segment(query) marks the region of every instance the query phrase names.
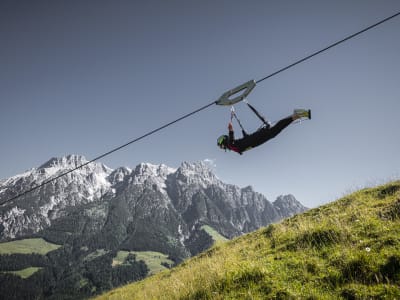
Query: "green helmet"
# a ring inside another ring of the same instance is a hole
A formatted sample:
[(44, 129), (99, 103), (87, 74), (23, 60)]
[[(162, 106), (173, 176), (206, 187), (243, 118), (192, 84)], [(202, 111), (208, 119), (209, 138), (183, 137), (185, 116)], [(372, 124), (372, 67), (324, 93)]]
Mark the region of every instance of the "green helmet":
[(226, 148), (226, 145), (228, 137), (227, 135), (221, 135), (217, 140), (217, 145), (221, 148)]

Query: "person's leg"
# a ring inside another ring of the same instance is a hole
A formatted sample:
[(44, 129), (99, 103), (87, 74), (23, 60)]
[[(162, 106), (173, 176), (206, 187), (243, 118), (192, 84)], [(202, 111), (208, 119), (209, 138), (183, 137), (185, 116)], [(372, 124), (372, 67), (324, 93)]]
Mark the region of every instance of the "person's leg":
[(252, 134), (248, 136), (244, 139), (242, 140), (245, 140), (246, 147), (244, 148), (250, 147), (254, 148), (262, 144), (278, 135), (282, 130), (292, 123), (293, 119), (293, 115), (277, 122), (274, 126), (270, 127), (264, 127)]
[(306, 118), (310, 119), (311, 117), (311, 111), (309, 110), (299, 109), (294, 111), (294, 114), (288, 117), (283, 119), (278, 122), (272, 127), (269, 130), (268, 136), (267, 136), (265, 141), (272, 138), (276, 137), (280, 132), (288, 126), (295, 120), (302, 118)]
[(265, 127), (255, 133), (255, 134), (251, 135), (251, 139), (250, 143), (252, 147), (256, 147), (277, 136), (280, 132), (291, 124), (295, 120), (302, 118), (306, 118), (311, 119), (311, 110), (296, 110), (293, 115), (292, 115), (277, 122), (274, 126), (270, 127)]
[(273, 126), (268, 130), (268, 134), (266, 134), (267, 139), (266, 140), (276, 137), (281, 131), (291, 124), (293, 120), (293, 116), (289, 116), (289, 117), (283, 119), (279, 121)]

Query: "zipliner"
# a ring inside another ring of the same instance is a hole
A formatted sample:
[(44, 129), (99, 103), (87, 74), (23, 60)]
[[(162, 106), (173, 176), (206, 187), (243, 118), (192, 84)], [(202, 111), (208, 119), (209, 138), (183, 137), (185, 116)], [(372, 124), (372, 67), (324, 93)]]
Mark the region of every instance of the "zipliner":
[(226, 150), (230, 150), (241, 154), (245, 151), (249, 150), (260, 145), (277, 136), (281, 131), (287, 127), (294, 121), (301, 118), (311, 119), (311, 110), (297, 109), (292, 115), (279, 121), (272, 127), (265, 121), (263, 126), (255, 132), (251, 134), (247, 134), (243, 131), (243, 138), (239, 139), (235, 139), (233, 127), (232, 122), (229, 122), (228, 127), (229, 135), (221, 135), (217, 140), (217, 144), (221, 149)]

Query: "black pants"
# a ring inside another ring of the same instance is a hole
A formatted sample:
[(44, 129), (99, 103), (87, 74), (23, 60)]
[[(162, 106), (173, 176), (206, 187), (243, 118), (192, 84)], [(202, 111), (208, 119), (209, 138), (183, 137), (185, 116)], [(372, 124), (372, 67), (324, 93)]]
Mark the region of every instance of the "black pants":
[(254, 133), (246, 136), (241, 139), (235, 141), (235, 146), (239, 147), (243, 151), (252, 148), (256, 147), (275, 137), (284, 129), (291, 124), (293, 120), (291, 116), (278, 121), (275, 125), (271, 127), (263, 127)]

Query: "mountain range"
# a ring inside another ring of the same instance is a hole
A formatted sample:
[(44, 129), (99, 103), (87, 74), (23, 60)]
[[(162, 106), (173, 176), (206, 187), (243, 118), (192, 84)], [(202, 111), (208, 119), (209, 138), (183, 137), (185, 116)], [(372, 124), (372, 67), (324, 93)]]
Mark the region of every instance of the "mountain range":
[[(31, 169), (21, 174), (0, 181), (0, 213), (0, 241), (5, 242), (27, 238), (42, 238), (47, 242), (62, 246), (56, 251), (64, 251), (64, 256), (73, 258), (74, 264), (70, 271), (75, 274), (79, 284), (78, 288), (88, 293), (98, 292), (120, 283), (109, 278), (104, 288), (104, 282), (96, 283), (88, 271), (87, 263), (94, 257), (99, 260), (103, 256), (111, 260), (121, 251), (136, 252), (152, 251), (167, 255), (172, 263), (177, 263), (210, 247), (214, 241), (213, 236), (204, 227), (210, 228), (222, 236), (229, 239), (297, 214), (307, 209), (291, 195), (280, 196), (272, 203), (250, 186), (242, 188), (222, 182), (204, 162), (191, 163), (183, 162), (179, 168), (142, 163), (132, 169), (124, 167), (113, 170), (98, 162), (93, 162), (44, 185), (12, 201), (8, 200), (40, 184), (87, 163), (83, 156), (70, 155), (58, 158), (53, 158), (39, 167)], [(46, 293), (51, 294), (59, 291), (55, 282), (56, 287)]]

